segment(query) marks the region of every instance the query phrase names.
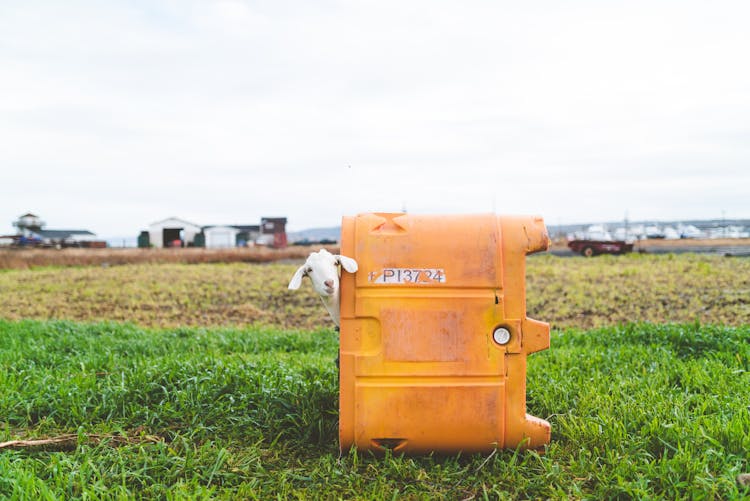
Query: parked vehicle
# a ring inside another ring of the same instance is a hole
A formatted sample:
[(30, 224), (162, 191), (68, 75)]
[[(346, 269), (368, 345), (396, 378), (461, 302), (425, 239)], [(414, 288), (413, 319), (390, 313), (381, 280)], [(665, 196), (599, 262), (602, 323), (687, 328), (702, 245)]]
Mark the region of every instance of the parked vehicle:
[(609, 241), (601, 240), (592, 240), (576, 239), (568, 242), (568, 247), (574, 252), (586, 257), (590, 257), (601, 254), (624, 254), (633, 251), (633, 243), (620, 240), (613, 240)]

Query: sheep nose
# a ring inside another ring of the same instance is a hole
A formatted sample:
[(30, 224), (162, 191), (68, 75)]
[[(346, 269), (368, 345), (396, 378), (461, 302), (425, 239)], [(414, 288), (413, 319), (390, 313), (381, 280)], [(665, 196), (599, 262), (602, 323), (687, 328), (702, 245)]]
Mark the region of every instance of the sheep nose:
[(334, 284), (333, 280), (329, 280), (331, 279), (324, 281), (324, 284), (329, 288), (333, 288)]

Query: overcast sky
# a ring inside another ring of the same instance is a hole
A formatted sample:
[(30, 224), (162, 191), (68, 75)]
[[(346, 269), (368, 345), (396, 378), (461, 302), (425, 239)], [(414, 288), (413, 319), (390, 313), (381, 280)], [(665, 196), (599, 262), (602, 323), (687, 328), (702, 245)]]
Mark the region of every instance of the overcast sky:
[(261, 216), (287, 216), (289, 230), (339, 225), (341, 216), (370, 211), (536, 213), (550, 225), (613, 220), (664, 220), (750, 217), (750, 3), (746, 1), (409, 1), (265, 1), (215, 0), (67, 1), (1, 0), (0, 5), (0, 234), (13, 232), (12, 221), (29, 210), (44, 218), (50, 229), (86, 228), (103, 237), (135, 235), (150, 223), (173, 215), (200, 224), (257, 224)]

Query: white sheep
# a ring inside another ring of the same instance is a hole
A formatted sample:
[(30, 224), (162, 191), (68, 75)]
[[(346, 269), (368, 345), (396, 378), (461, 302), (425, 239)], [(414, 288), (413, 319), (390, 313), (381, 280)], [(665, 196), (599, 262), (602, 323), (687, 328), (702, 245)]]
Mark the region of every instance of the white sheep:
[(320, 296), (323, 303), (335, 324), (339, 327), (340, 321), (340, 296), (338, 264), (348, 273), (355, 273), (358, 269), (357, 263), (354, 259), (340, 255), (334, 255), (322, 248), (317, 252), (311, 252), (306, 261), (295, 273), (290, 281), (288, 289), (296, 290), (300, 287), (303, 277), (308, 276), (311, 280), (314, 289)]

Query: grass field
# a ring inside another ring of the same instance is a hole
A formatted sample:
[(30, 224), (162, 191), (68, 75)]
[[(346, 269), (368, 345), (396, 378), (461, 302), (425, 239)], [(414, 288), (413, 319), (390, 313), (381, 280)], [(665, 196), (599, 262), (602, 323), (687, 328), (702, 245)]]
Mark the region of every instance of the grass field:
[(145, 497), (302, 498), (443, 499), (490, 498), (615, 498), (644, 497), (730, 499), (750, 496), (734, 479), (747, 469), (750, 428), (747, 394), (750, 353), (750, 328), (638, 324), (587, 331), (555, 332), (551, 350), (531, 357), (528, 376), (529, 412), (551, 420), (553, 439), (546, 453), (504, 451), (488, 456), (380, 458), (346, 452), (340, 457), (337, 445), (337, 415), (336, 337), (333, 331), (304, 332), (267, 329), (195, 329), (147, 330), (132, 325), (25, 321), (20, 323), (1, 321), (0, 326), (0, 406), (4, 441), (74, 435), (71, 442), (47, 448), (4, 449), (0, 454), (0, 495), (27, 499)]
[[(544, 453), (504, 451), (482, 456), (375, 457), (337, 449), (337, 338), (309, 286), (293, 295), (284, 289), (295, 264), (171, 264), (17, 270), (0, 273), (0, 386), (0, 497), (23, 499), (207, 498), (482, 499), (554, 498), (559, 499), (651, 498), (741, 499), (750, 497), (750, 489), (735, 481), (738, 475), (749, 471), (750, 411), (748, 404), (750, 353), (750, 261), (706, 256), (633, 256), (599, 259), (532, 257), (528, 267), (528, 303), (530, 316), (553, 323), (552, 349), (528, 357), (528, 412), (552, 422), (552, 442)], [(91, 323), (103, 319), (129, 321)]]

